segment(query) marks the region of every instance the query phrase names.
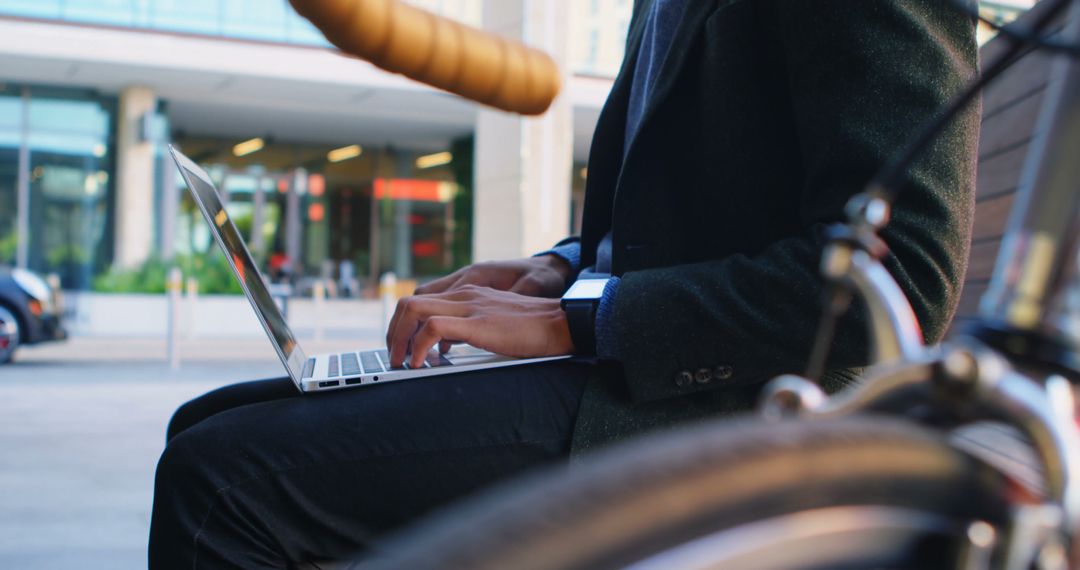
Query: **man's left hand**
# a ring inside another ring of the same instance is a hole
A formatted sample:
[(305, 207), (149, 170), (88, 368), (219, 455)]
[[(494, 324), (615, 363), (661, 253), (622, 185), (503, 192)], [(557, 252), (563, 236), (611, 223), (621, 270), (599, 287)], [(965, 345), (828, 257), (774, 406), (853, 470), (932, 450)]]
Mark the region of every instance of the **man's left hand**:
[(565, 315), (559, 299), (538, 298), (484, 287), (468, 285), (450, 292), (412, 296), (400, 300), (387, 332), (387, 342), (392, 366), (400, 366), (409, 354), (409, 367), (420, 368), (429, 350), (438, 343), (441, 352), (446, 352), (453, 343), (461, 342), (499, 354), (518, 357), (536, 357), (572, 354), (574, 349)]

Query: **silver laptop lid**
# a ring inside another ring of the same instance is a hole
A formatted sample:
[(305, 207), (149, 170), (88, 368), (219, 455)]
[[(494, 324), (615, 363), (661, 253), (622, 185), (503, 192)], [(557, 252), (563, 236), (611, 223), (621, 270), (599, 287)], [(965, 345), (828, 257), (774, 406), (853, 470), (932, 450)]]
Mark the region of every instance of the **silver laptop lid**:
[(241, 286), (294, 382), (299, 386), (306, 358), (269, 291), (241, 236), (226, 211), (216, 188), (207, 173), (187, 157), (170, 145), (169, 149), (191, 193), (207, 221), (217, 241), (222, 248)]

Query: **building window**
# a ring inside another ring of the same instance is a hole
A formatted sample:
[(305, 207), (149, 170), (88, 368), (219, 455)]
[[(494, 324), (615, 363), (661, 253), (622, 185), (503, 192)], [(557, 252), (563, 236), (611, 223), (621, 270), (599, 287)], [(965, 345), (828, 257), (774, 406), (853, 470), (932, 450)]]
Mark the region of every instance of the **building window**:
[(0, 88), (0, 264), (13, 265), (16, 260), (18, 241), (17, 231), (18, 177), (18, 169), (21, 133), (22, 97), (17, 89), (5, 86)]
[(86, 92), (34, 87), (8, 87), (0, 92), (0, 263), (17, 263), (42, 273), (57, 273), (66, 288), (88, 288), (95, 274), (103, 270), (111, 260), (112, 176), (112, 140), (115, 101)]

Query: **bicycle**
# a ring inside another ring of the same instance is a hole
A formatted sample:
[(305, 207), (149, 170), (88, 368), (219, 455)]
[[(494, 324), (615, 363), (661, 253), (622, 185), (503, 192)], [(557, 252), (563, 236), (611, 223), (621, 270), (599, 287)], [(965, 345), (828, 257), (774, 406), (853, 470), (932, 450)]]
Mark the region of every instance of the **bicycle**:
[[(1061, 324), (1080, 236), (1080, 195), (1069, 181), (1080, 180), (1080, 162), (1068, 159), (1080, 149), (1080, 65), (1073, 57), (1055, 62), (1053, 89), (1040, 119), (1042, 127), (1028, 159), (1030, 175), (1022, 188), (978, 320), (938, 346), (924, 346), (915, 313), (881, 262), (885, 249), (876, 232), (886, 225), (898, 178), (946, 121), (985, 85), (1034, 46), (1077, 55), (1080, 32), (1080, 1), (1060, 0), (1028, 31), (1004, 28), (1013, 45), (979, 78), (848, 206), (848, 223), (836, 227), (820, 264), (828, 293), (822, 328), (806, 376), (782, 376), (767, 385), (760, 418), (699, 427), (678, 434), (654, 436), (603, 454), (569, 472), (534, 476), (430, 521), (362, 565), (379, 568), (836, 568), (1080, 568), (1080, 431), (1073, 385), (1080, 382), (1080, 340)], [(862, 385), (829, 398), (813, 381), (823, 369), (834, 323), (855, 296), (868, 306), (874, 365)], [(966, 452), (954, 429), (989, 419), (1014, 427), (1030, 445), (1042, 473), (1027, 482)], [(1039, 36), (1043, 28), (1068, 7), (1065, 42)]]

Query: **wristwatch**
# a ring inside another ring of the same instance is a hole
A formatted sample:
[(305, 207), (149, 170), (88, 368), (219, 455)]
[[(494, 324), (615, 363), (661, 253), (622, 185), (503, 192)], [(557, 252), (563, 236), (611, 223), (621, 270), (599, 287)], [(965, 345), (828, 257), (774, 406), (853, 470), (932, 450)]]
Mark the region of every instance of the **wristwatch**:
[(576, 354), (590, 356), (594, 356), (596, 352), (596, 344), (595, 331), (596, 313), (605, 288), (610, 279), (582, 279), (574, 282), (566, 293), (561, 297), (561, 305), (566, 315), (571, 337), (575, 347)]

